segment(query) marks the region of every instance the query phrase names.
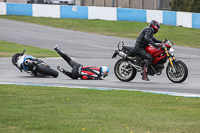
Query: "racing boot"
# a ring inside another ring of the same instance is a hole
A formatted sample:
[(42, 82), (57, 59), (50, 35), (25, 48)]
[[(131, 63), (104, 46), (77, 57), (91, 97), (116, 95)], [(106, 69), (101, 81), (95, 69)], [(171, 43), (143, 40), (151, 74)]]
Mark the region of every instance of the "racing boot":
[(54, 45), (54, 50), (57, 52), (61, 51), (60, 50), (57, 44), (55, 47)]
[(145, 67), (143, 68), (142, 79), (146, 81), (150, 81), (148, 77), (147, 78), (147, 74), (148, 68)]
[(61, 54), (59, 53), (63, 53), (65, 52), (61, 51), (59, 47), (58, 46), (57, 44), (55, 47), (54, 45), (54, 49), (57, 53)]

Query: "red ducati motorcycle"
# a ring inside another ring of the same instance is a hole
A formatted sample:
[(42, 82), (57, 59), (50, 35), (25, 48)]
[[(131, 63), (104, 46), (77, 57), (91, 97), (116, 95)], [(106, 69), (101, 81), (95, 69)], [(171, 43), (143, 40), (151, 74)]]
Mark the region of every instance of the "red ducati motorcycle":
[[(152, 55), (152, 56), (154, 60), (151, 66), (148, 70), (147, 74), (152, 76), (156, 75), (160, 75), (162, 74), (162, 70), (165, 68), (164, 64), (168, 62), (166, 69), (166, 73), (169, 80), (175, 83), (181, 83), (186, 80), (186, 79), (188, 75), (188, 69), (184, 62), (180, 60), (176, 60), (174, 56), (174, 50), (172, 47), (174, 44), (170, 41), (166, 39), (165, 42), (156, 48), (151, 45), (149, 45), (146, 49), (147, 52)], [(139, 71), (142, 75), (144, 64), (145, 66), (146, 59), (145, 59), (138, 55), (133, 52), (133, 47), (129, 46), (125, 46), (123, 42), (119, 42), (117, 51), (116, 49), (112, 57), (114, 59), (117, 55), (121, 57), (116, 63), (114, 67), (114, 71), (117, 78), (123, 82), (127, 82), (133, 80)]]

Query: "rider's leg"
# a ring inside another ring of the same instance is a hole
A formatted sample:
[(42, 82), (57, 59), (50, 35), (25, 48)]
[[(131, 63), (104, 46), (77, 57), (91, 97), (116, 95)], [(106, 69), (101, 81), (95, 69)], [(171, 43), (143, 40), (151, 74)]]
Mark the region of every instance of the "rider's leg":
[(145, 65), (145, 67), (149, 68), (151, 65), (153, 61), (153, 59), (152, 55), (151, 55), (148, 53), (147, 52), (145, 56), (147, 60), (147, 61)]
[(142, 49), (140, 52), (141, 56), (142, 54), (144, 58), (148, 60), (147, 61), (145, 65), (144, 64), (142, 79), (148, 81), (149, 81), (149, 79), (147, 75), (147, 72), (153, 61), (153, 57), (148, 53), (147, 52), (145, 49)]
[(148, 81), (149, 81), (149, 79), (147, 75), (148, 75), (147, 72), (153, 61), (153, 57), (149, 54), (147, 53), (145, 56), (147, 60), (146, 64), (144, 66), (143, 70), (143, 74), (142, 79)]
[(79, 67), (80, 69), (81, 64), (79, 64), (71, 59), (70, 57), (58, 48), (58, 46), (55, 46), (54, 49), (68, 64), (72, 67), (72, 72), (67, 72), (69, 71), (62, 69), (64, 70), (63, 73), (73, 79), (78, 79), (80, 76), (79, 71)]
[(81, 65), (71, 59), (68, 55), (59, 49), (57, 45), (54, 47), (54, 50), (68, 63), (72, 68), (76, 66), (80, 66)]
[(147, 75), (148, 68), (146, 67), (143, 68), (142, 78), (143, 80), (148, 81), (150, 80)]
[(64, 69), (59, 66), (56, 68), (61, 72), (73, 79), (72, 74), (72, 73), (67, 71), (67, 70)]

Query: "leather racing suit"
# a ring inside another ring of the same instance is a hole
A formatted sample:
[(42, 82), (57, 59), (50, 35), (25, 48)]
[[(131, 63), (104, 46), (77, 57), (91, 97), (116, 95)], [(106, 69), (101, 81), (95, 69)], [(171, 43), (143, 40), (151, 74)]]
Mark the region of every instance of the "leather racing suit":
[(148, 46), (149, 46), (149, 44), (153, 45), (155, 47), (157, 46), (156, 43), (162, 43), (162, 41), (158, 40), (153, 37), (154, 31), (155, 30), (151, 27), (147, 27), (143, 29), (140, 33), (136, 40), (136, 43), (134, 48), (133, 51), (137, 54), (141, 56), (146, 59), (147, 59), (147, 61), (144, 67), (149, 68), (153, 61), (153, 57), (144, 49)]
[(72, 67), (72, 69), (70, 73), (69, 71), (59, 68), (58, 67), (59, 71), (60, 71), (66, 75), (73, 79), (77, 79), (79, 78), (84, 79), (97, 80), (102, 78), (100, 78), (101, 72), (101, 66), (100, 68), (95, 66), (84, 66), (74, 61), (66, 54), (62, 51), (58, 49), (55, 49), (60, 56)]

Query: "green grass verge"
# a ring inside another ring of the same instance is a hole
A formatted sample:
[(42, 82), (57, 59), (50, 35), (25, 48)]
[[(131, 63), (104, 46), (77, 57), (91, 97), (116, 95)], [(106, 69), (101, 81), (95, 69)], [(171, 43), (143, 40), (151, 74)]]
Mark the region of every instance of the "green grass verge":
[(200, 130), (200, 98), (191, 98), (162, 95), (139, 92), (129, 91), (109, 90), (105, 91), (70, 88), (48, 87), (25, 86), (11, 85), (0, 85), (0, 132), (7, 133), (13, 132), (26, 133), (50, 133), (48, 132), (71, 133), (132, 133), (130, 132), (141, 133), (151, 132), (155, 133), (159, 132), (166, 133), (198, 133)]
[[(12, 19), (13, 20), (28, 22), (38, 24), (49, 26), (66, 29), (81, 31), (95, 33), (107, 35), (114, 36), (129, 38), (136, 39), (142, 29), (148, 25), (147, 23), (137, 22), (117, 21), (92, 20), (80, 19), (70, 19), (50, 18), (35, 17), (23, 16), (0, 16), (0, 18)], [(159, 33), (154, 36), (158, 39), (163, 40), (167, 38), (173, 42), (177, 45), (199, 48), (200, 48), (200, 29), (196, 29), (180, 27), (161, 25), (161, 27)]]
[(58, 54), (52, 50), (46, 49), (44, 49), (36, 47), (25, 45), (23, 45), (15, 43), (4, 41), (0, 40), (0, 57), (10, 57), (14, 55), (16, 53), (21, 53), (25, 48), (26, 50), (25, 54), (31, 55), (37, 57), (37, 58), (46, 57), (58, 57)]

